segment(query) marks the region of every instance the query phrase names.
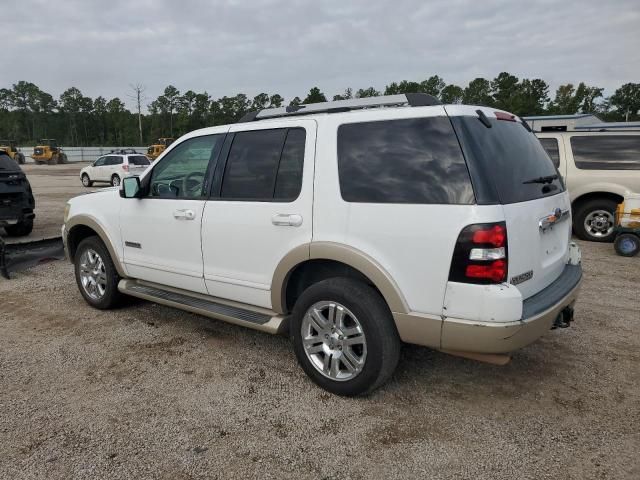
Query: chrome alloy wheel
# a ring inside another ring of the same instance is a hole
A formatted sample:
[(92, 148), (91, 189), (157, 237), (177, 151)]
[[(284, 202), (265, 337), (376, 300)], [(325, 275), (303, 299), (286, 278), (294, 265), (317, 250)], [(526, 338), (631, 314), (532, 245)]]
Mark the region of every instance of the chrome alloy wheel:
[(614, 217), (612, 213), (606, 210), (599, 209), (601, 210), (595, 210), (591, 212), (585, 217), (584, 224), (584, 228), (589, 235), (599, 238), (609, 236), (613, 232), (614, 226)]
[(99, 300), (104, 296), (107, 284), (107, 276), (105, 266), (103, 261), (99, 254), (94, 249), (87, 249), (82, 253), (79, 264), (80, 266), (80, 278), (82, 286), (86, 294), (93, 300)]
[(361, 324), (354, 314), (344, 306), (336, 302), (322, 301), (312, 305), (305, 314), (301, 326), (302, 344), (307, 357), (315, 368), (324, 376), (332, 380), (343, 381), (352, 380), (361, 372), (365, 364), (367, 353), (366, 339)]

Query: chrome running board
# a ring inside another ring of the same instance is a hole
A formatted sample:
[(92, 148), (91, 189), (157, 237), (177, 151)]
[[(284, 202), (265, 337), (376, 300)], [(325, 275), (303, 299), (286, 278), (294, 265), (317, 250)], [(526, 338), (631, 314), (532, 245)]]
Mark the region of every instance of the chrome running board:
[(285, 318), (267, 309), (245, 305), (178, 289), (172, 288), (138, 280), (122, 279), (118, 285), (118, 290), (125, 294), (212, 318), (274, 334), (283, 332)]

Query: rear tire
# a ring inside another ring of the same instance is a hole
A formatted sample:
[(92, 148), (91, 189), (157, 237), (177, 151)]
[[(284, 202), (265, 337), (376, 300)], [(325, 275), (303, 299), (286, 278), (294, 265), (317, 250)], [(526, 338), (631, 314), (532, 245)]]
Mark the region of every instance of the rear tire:
[(111, 178), (111, 184), (113, 187), (117, 187), (120, 186), (120, 178), (118, 175), (114, 174)]
[(578, 207), (575, 212), (573, 226), (574, 232), (580, 239), (589, 241), (600, 242), (610, 242), (614, 240), (615, 212), (618, 204), (613, 200), (606, 198), (598, 198), (586, 202)]
[(306, 374), (319, 386), (332, 393), (345, 396), (352, 396), (369, 393), (384, 384), (392, 375), (399, 360), (401, 344), (390, 310), (379, 294), (371, 287), (359, 281), (346, 278), (332, 278), (317, 283), (305, 290), (296, 302), (291, 316), (290, 333), (297, 359)]
[(83, 174), (81, 179), (83, 186), (87, 187), (91, 187), (93, 184), (88, 175), (87, 173)]
[(7, 236), (14, 237), (27, 236), (32, 232), (33, 228), (33, 219), (31, 219), (12, 225), (8, 225), (4, 227), (7, 234)]
[(20, 154), (18, 154), (17, 157), (18, 164), (25, 164), (25, 159), (24, 155)]
[(91, 306), (98, 309), (111, 309), (121, 304), (124, 296), (119, 292), (117, 287), (121, 278), (118, 274), (108, 251), (101, 239), (95, 235), (81, 241), (74, 255), (75, 278), (80, 292), (87, 303)]
[(636, 255), (640, 252), (640, 238), (636, 235), (628, 233), (620, 235), (616, 237), (614, 245), (615, 250), (618, 255), (625, 257), (632, 257)]
[(68, 158), (66, 154), (65, 153), (61, 153), (59, 159), (60, 159), (59, 163), (64, 164), (68, 164)]
[(52, 155), (48, 162), (49, 165), (54, 165), (58, 164), (58, 155)]

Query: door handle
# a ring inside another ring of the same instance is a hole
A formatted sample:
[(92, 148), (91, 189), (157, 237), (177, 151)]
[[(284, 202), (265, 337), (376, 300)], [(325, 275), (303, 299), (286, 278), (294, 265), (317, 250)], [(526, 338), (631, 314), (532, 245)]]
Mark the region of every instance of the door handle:
[(280, 226), (293, 226), (297, 227), (302, 225), (303, 221), (303, 217), (298, 214), (277, 214), (272, 217), (272, 221), (273, 225)]
[(173, 213), (174, 218), (181, 220), (194, 220), (195, 218), (195, 213), (193, 210), (187, 209), (178, 209), (180, 210), (175, 210)]

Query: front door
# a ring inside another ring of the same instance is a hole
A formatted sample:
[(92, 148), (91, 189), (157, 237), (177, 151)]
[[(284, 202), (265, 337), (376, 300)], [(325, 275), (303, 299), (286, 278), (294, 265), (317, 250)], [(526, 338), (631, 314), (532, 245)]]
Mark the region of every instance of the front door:
[(296, 247), (309, 244), (312, 234), (313, 179), (316, 129), (315, 120), (301, 120), (239, 126), (231, 128), (223, 149), (217, 171), (211, 201), (206, 203), (202, 227), (204, 270), (205, 282), (210, 295), (268, 308), (272, 307), (270, 293), (272, 279), (277, 266), (284, 256)]
[[(224, 138), (224, 133), (188, 138), (175, 146), (147, 175), (151, 175), (145, 198), (138, 199), (124, 199), (120, 215), (121, 232), (124, 245), (124, 261), (127, 272), (131, 277), (201, 293), (207, 293), (204, 282), (201, 243), (201, 225), (206, 199), (208, 173), (214, 164)], [(147, 183), (146, 175), (143, 183)]]

